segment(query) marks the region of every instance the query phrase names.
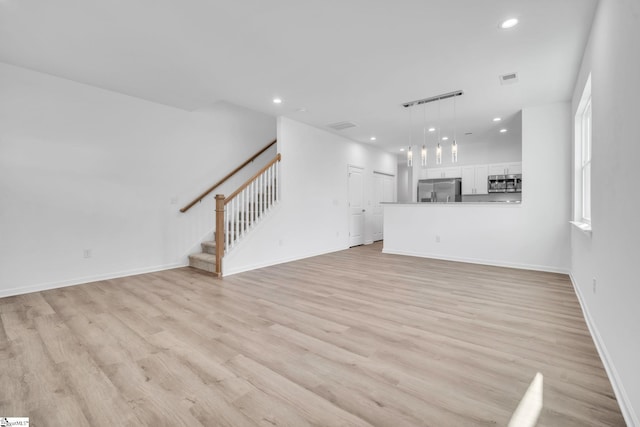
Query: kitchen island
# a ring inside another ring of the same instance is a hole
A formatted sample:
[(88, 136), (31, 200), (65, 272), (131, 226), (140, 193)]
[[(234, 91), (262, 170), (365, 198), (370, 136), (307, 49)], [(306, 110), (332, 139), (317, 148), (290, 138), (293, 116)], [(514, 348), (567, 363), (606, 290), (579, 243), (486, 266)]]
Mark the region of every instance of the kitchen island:
[[(542, 250), (537, 246), (525, 242), (535, 242), (540, 227), (546, 223), (545, 217), (554, 214), (524, 203), (504, 201), (500, 202), (449, 202), (421, 203), (384, 203), (384, 236), (383, 253), (422, 257), (538, 270), (555, 271), (559, 256), (565, 256), (554, 251)], [(564, 239), (568, 230), (556, 230), (558, 239)]]

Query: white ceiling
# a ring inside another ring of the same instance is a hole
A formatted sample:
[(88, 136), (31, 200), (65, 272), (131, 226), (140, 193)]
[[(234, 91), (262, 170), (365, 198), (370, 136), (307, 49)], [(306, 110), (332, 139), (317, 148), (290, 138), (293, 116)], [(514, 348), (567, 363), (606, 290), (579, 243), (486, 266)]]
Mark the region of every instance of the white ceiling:
[[(402, 103), (460, 89), (466, 93), (456, 100), (458, 142), (465, 142), (497, 132), (499, 127), (490, 120), (495, 116), (511, 118), (524, 107), (569, 100), (597, 0), (267, 0), (133, 0), (87, 1), (83, 0), (0, 0), (0, 61), (188, 110), (196, 110), (224, 100), (273, 115), (284, 115), (320, 127), (339, 121), (353, 121), (358, 127), (337, 133), (368, 144), (372, 135), (378, 138), (373, 144), (394, 151), (409, 144), (409, 110), (400, 107)], [(423, 122), (438, 124), (437, 102), (413, 108), (414, 144), (421, 143)], [(443, 134), (452, 132), (453, 102), (442, 101), (440, 122)], [(520, 18), (520, 24), (512, 30), (498, 30), (498, 22), (511, 15)], [(498, 75), (518, 72), (519, 83), (500, 86)], [(271, 103), (275, 95), (283, 99), (281, 106)]]

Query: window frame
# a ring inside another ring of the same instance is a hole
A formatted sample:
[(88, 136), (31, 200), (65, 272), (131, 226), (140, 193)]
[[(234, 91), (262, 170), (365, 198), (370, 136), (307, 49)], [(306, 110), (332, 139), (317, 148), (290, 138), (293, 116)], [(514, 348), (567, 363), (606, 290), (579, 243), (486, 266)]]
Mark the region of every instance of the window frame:
[(592, 184), (593, 124), (593, 111), (591, 87), (591, 75), (589, 75), (584, 88), (580, 102), (576, 111), (575, 120), (575, 135), (574, 148), (575, 152), (574, 175), (574, 224), (583, 230), (590, 231), (592, 222)]

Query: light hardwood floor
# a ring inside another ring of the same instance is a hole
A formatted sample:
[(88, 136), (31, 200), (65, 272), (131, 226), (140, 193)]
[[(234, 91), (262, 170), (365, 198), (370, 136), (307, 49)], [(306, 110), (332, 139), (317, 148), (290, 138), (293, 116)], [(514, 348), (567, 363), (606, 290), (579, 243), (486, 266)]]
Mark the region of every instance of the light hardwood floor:
[(506, 426), (536, 373), (543, 374), (543, 407), (537, 426), (624, 426), (624, 422), (567, 276), (561, 275), (381, 254), (380, 243), (232, 276), (219, 281), (191, 267), (0, 299), (0, 416), (29, 416), (32, 426), (309, 426)]

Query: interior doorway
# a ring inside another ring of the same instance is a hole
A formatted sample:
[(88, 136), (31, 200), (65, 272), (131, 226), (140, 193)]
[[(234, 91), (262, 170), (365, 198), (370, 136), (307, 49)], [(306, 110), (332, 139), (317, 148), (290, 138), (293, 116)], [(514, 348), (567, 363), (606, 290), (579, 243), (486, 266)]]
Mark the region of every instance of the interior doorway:
[(364, 244), (364, 225), (365, 221), (364, 192), (364, 182), (363, 169), (355, 166), (348, 166), (348, 198), (349, 220), (349, 246), (351, 247)]
[(383, 229), (384, 209), (382, 203), (395, 201), (395, 177), (392, 175), (386, 174), (379, 172), (373, 172), (373, 196), (372, 219), (372, 235), (373, 241), (378, 241), (383, 240)]

